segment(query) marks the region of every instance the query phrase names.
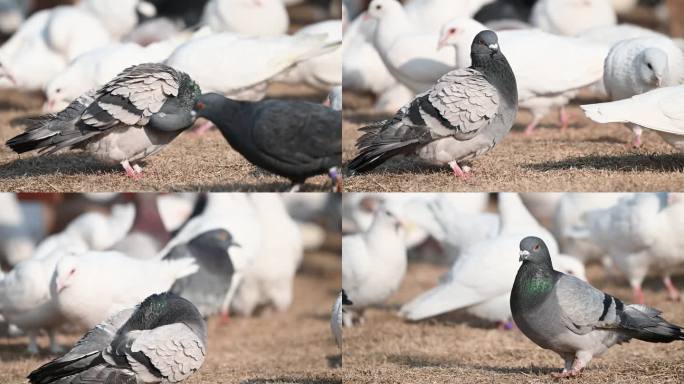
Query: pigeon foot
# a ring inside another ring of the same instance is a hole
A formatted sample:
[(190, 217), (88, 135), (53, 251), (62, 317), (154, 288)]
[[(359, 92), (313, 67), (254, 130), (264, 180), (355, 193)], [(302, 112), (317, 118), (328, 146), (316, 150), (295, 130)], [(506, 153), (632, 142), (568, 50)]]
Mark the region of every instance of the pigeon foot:
[(633, 299), (635, 303), (644, 305), (643, 304), (645, 303), (645, 299), (643, 291), (641, 287), (639, 286), (633, 288)]
[(332, 188), (331, 192), (336, 193), (341, 193), (343, 188), (343, 180), (341, 175), (337, 167), (334, 167), (329, 170), (328, 174), (332, 182)]
[(565, 131), (569, 126), (570, 118), (569, 114), (565, 108), (561, 106), (560, 110), (560, 114), (561, 132), (565, 132)]
[(668, 291), (670, 301), (679, 302), (681, 302), (681, 296), (679, 291), (674, 285), (671, 280), (672, 279), (668, 276), (664, 276), (666, 277), (663, 277), (663, 282), (666, 287)]
[(524, 132), (524, 135), (528, 136), (533, 134), (534, 131), (538, 125), (541, 120), (541, 117), (534, 117), (532, 122), (527, 126)]
[(470, 175), (471, 168), (466, 166), (463, 167), (463, 169), (460, 167), (456, 161), (452, 161), (448, 163), (452, 170), (456, 178), (467, 179)]
[(142, 168), (137, 165), (137, 164), (132, 167), (127, 159), (126, 161), (121, 162), (121, 164), (125, 171), (127, 176), (135, 180), (140, 180), (142, 177)]
[(575, 377), (580, 375), (582, 371), (583, 370), (578, 370), (573, 369), (569, 370), (565, 370), (561, 372), (557, 372), (551, 373), (551, 375), (554, 379), (558, 380), (559, 379)]

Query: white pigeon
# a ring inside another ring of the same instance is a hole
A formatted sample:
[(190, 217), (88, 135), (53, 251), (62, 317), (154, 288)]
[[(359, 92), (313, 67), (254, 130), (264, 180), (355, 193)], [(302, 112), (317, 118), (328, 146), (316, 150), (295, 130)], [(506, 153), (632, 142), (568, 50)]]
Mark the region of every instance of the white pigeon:
[(464, 250), (475, 244), (497, 236), (500, 230), (500, 220), (497, 214), (469, 211), (466, 205), (454, 204), (449, 200), (448, 196), (453, 194), (441, 194), (438, 198), (431, 202), (415, 201), (410, 202), (406, 205), (403, 217), (407, 217), (410, 222), (424, 229), (436, 240), (442, 245), (444, 253), (444, 263), (451, 265), (458, 259)]
[(649, 249), (649, 252), (652, 257), (652, 266), (660, 272), (664, 283), (668, 291), (670, 298), (675, 301), (681, 301), (681, 294), (671, 281), (670, 274), (672, 269), (684, 263), (684, 256), (681, 250), (684, 249), (684, 236), (682, 236), (682, 228), (684, 228), (684, 196), (680, 193), (668, 193), (668, 199), (669, 203), (667, 207), (659, 212), (658, 216), (655, 221), (656, 225), (654, 229), (655, 236), (654, 240)]
[(13, 266), (22, 261), (30, 258), (34, 251), (35, 241), (32, 236), (32, 232), (19, 202), (16, 194), (10, 193), (0, 193), (0, 207), (2, 210), (0, 213), (0, 257), (5, 265)]
[(537, 220), (539, 222), (553, 232), (553, 224), (559, 204), (563, 196), (563, 193), (545, 192), (530, 192), (526, 193), (521, 193), (520, 196), (526, 207)]
[(598, 27), (617, 24), (617, 17), (614, 9), (608, 0), (538, 0), (533, 7), (530, 19), (532, 25), (547, 32), (555, 34), (570, 36), (575, 36), (585, 31)]
[[(613, 46), (606, 58), (603, 83), (610, 98), (614, 100), (620, 100), (661, 87), (680, 85), (684, 83), (684, 53), (669, 37), (642, 37), (619, 42)], [(641, 144), (641, 127), (631, 124), (630, 125), (635, 134), (634, 145), (638, 148)]]
[(302, 237), (297, 224), (289, 215), (280, 196), (275, 193), (257, 193), (249, 195), (254, 208), (260, 225), (263, 241), (260, 249), (252, 263), (245, 271), (243, 280), (239, 287), (231, 304), (231, 310), (242, 316), (250, 316), (259, 305), (272, 305), (277, 311), (284, 311), (289, 308), (293, 299), (294, 279), (295, 273), (301, 262), (303, 255), (303, 248)]
[(377, 21), (373, 41), (374, 46), (391, 74), (401, 83), (415, 93), (424, 92), (433, 86), (442, 75), (450, 71), (455, 66), (455, 60), (452, 53), (445, 51), (437, 51), (434, 44), (437, 39), (437, 33), (421, 33), (409, 18), (402, 6), (397, 0), (374, 0), (370, 3), (367, 15)]
[(519, 264), (517, 256), (519, 241), (530, 234), (544, 239), (554, 260), (554, 264), (560, 271), (570, 265), (580, 277), (584, 274), (581, 264), (571, 258), (559, 257), (556, 241), (551, 234), (538, 223), (526, 209), (519, 196), (512, 193), (500, 193), (498, 207), (501, 217), (501, 230), (495, 238), (485, 240), (467, 248), (438, 286), (418, 296), (402, 307), (400, 313), (410, 320), (420, 320), (455, 310), (465, 308), (468, 313), (487, 320), (502, 323), (509, 321), (511, 317), (509, 302), (510, 293)]
[(289, 26), (289, 16), (282, 0), (210, 0), (205, 6), (202, 22), (217, 32), (233, 32), (241, 34), (259, 36), (273, 36), (286, 34)]
[(62, 257), (56, 265), (51, 289), (54, 293), (60, 313), (69, 320), (86, 328), (91, 328), (123, 309), (133, 307), (151, 294), (166, 292), (176, 280), (196, 272), (198, 268), (193, 258), (186, 258), (166, 261), (134, 259), (118, 252), (106, 251), (90, 251), (77, 256), (69, 255)]
[(231, 247), (230, 256), (234, 271), (231, 281), (231, 285), (221, 306), (221, 315), (227, 316), (230, 305), (244, 276), (247, 269), (257, 256), (264, 240), (256, 211), (248, 196), (244, 194), (213, 193), (208, 195), (206, 206), (201, 214), (190, 219), (159, 253), (159, 257), (163, 257), (176, 245), (187, 243), (200, 234), (213, 229), (224, 229), (230, 233), (238, 247)]
[(631, 194), (625, 193), (564, 193), (559, 202), (553, 223), (553, 232), (557, 237), (560, 249), (562, 253), (573, 255), (583, 262), (586, 263), (593, 260), (602, 260), (610, 265), (609, 259), (604, 259), (605, 251), (592, 242), (585, 239), (578, 239), (573, 235), (576, 231), (585, 229), (588, 224), (584, 215), (587, 212), (592, 210), (608, 208), (616, 204), (622, 198), (631, 196)]
[[(194, 39), (178, 47), (166, 61), (166, 64), (191, 76), (200, 86), (203, 92), (216, 92), (233, 99), (256, 101), (263, 98), (269, 81), (286, 70), (303, 61), (334, 51), (339, 44), (329, 44), (326, 35), (275, 36), (271, 37), (245, 37), (230, 33), (220, 33), (213, 35)], [(224, 76), (227, 72), (231, 76)]]
[(45, 112), (59, 112), (80, 96), (93, 89), (98, 89), (115, 77), (124, 70), (134, 65), (146, 63), (157, 63), (163, 61), (178, 47), (187, 39), (180, 37), (157, 43), (144, 47), (134, 43), (120, 43), (110, 44), (87, 52), (77, 57), (69, 63), (67, 67), (52, 78), (44, 87), (44, 92), (47, 98), (44, 108)]
[(67, 62), (65, 58), (50, 48), (44, 36), (46, 26), (50, 17), (51, 10), (44, 10), (35, 13), (24, 22), (19, 29), (0, 49), (0, 89), (17, 88), (30, 91), (42, 89), (45, 83), (65, 66)]
[(39, 353), (35, 337), (40, 329), (46, 329), (50, 337), (50, 349), (54, 352), (60, 349), (54, 337), (54, 329), (64, 321), (58, 312), (50, 286), (56, 265), (62, 257), (69, 255), (78, 255), (91, 249), (101, 250), (109, 247), (123, 236), (132, 223), (134, 211), (132, 205), (114, 206), (110, 217), (97, 212), (84, 213), (72, 221), (62, 232), (52, 235), (45, 239), (37, 246), (33, 257), (20, 263), (4, 277), (0, 284), (0, 313), (9, 321), (29, 333), (30, 341), (28, 348), (30, 353)]
[(632, 196), (621, 199), (617, 204), (609, 208), (590, 211), (585, 214), (587, 225), (577, 236), (587, 238), (605, 250), (619, 270), (626, 275), (634, 292), (634, 301), (643, 305), (644, 299), (641, 285), (649, 270), (652, 260), (649, 248), (656, 240), (657, 231), (661, 229), (657, 224), (658, 213), (665, 207), (665, 197), (650, 193), (639, 193)]
[[(531, 134), (542, 118), (553, 108), (560, 107), (562, 128), (566, 128), (570, 122), (564, 108), (580, 89), (602, 80), (604, 60), (609, 50), (605, 45), (589, 43), (573, 37), (558, 36), (538, 30), (531, 29), (503, 31), (497, 32), (501, 46), (505, 47), (506, 57), (515, 75), (518, 88), (519, 107), (529, 109), (534, 116), (524, 133)], [(466, 18), (457, 18), (448, 22), (443, 26), (439, 42), (440, 48), (451, 44), (456, 50), (456, 61), (459, 68), (470, 67), (470, 50), (473, 39), (480, 31), (487, 29), (484, 25), (472, 19)]]
[(99, 19), (86, 11), (74, 6), (59, 6), (52, 10), (45, 29), (45, 38), (49, 47), (69, 61), (75, 58), (81, 54), (96, 48), (109, 44), (112, 40), (107, 30)]
[(470, 17), (476, 14), (479, 9), (483, 6), (495, 0), (461, 0), (457, 1), (451, 0), (410, 0), (405, 3), (404, 8), (411, 21), (415, 24), (420, 32), (429, 33), (438, 33), (441, 25), (454, 18), (461, 17)]
[(656, 131), (660, 136), (680, 153), (684, 153), (684, 117), (681, 106), (684, 101), (684, 85), (673, 87), (662, 87), (630, 98), (617, 101), (581, 106), (588, 118), (599, 123), (630, 123)]
[(590, 29), (577, 35), (579, 38), (588, 40), (593, 42), (607, 45), (611, 47), (615, 44), (621, 41), (641, 37), (654, 37), (659, 36), (664, 37), (665, 35), (656, 31), (636, 25), (624, 23), (623, 24), (603, 26)]
[(328, 92), (334, 87), (342, 84), (342, 45), (342, 28), (341, 21), (337, 20), (329, 20), (323, 22), (312, 24), (299, 30), (295, 35), (316, 35), (327, 34), (327, 43), (334, 44), (340, 44), (334, 51), (297, 63), (292, 69), (275, 78), (276, 80), (294, 84), (299, 84), (303, 83), (311, 86), (317, 89)]
[(376, 211), (372, 225), (367, 231), (359, 234), (343, 236), (342, 243), (342, 287), (354, 304), (354, 310), (347, 313), (344, 320), (345, 326), (353, 326), (357, 314), (361, 321), (363, 312), (367, 307), (384, 303), (399, 287), (404, 277), (407, 266), (407, 256), (403, 238), (403, 230), (396, 216), (388, 211), (384, 206)]
[(370, 92), (379, 96), (374, 108), (380, 111), (395, 112), (399, 109), (414, 96), (410, 90), (398, 82), (390, 73), (372, 42), (376, 21), (363, 15), (358, 17), (349, 25), (344, 34), (343, 40), (342, 81), (343, 89), (361, 92)]
[(193, 211), (198, 198), (198, 195), (194, 193), (175, 193), (171, 194), (159, 195), (157, 199), (157, 204), (161, 218), (167, 231), (172, 232), (180, 228), (183, 223), (189, 219)]
[(148, 2), (139, 0), (117, 0), (117, 2), (96, 0), (81, 0), (78, 4), (79, 7), (97, 17), (115, 41), (121, 40), (132, 31), (133, 31), (138, 24), (138, 13), (148, 17), (153, 17), (156, 13), (155, 6)]

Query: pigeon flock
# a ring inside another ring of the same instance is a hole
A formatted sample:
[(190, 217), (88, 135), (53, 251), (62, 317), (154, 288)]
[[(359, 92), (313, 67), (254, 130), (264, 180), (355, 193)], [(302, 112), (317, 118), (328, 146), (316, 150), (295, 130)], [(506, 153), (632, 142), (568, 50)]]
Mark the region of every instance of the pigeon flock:
[[(74, 149), (80, 150), (105, 166), (121, 165), (127, 176), (137, 181), (144, 177), (142, 165), (155, 161), (151, 157), (195, 125), (195, 133), (201, 136), (215, 125), (233, 148), (255, 167), (291, 181), (293, 190), (297, 190), (308, 178), (318, 175), (330, 175), (332, 188), (318, 185), (317, 190), (341, 190), (341, 103), (320, 105), (342, 85), (342, 23), (334, 2), (307, 6), (316, 11), (304, 18), (286, 6), (291, 2), (280, 0), (221, 0), (199, 1), (179, 12), (169, 3), (186, 3), (178, 0), (159, 1), (127, 0), (118, 2), (87, 0), (46, 8), (32, 0), (7, 0), (8, 7), (19, 20), (16, 26), (7, 25), (8, 37), (0, 46), (0, 90), (28, 93), (45, 101), (40, 116), (29, 110), (2, 129), (12, 133), (6, 143), (7, 148), (18, 154), (33, 152), (43, 156)], [(187, 164), (183, 158), (177, 158), (178, 166)], [(189, 17), (191, 12), (199, 13), (199, 17)], [(18, 157), (9, 155), (10, 164)]]
[[(49, 353), (57, 358), (28, 374), (29, 383), (124, 383), (181, 382), (200, 369), (210, 350), (211, 331), (206, 322), (217, 315), (229, 328), (232, 316), (249, 317), (288, 312), (295, 299), (295, 278), (307, 252), (317, 252), (324, 244), (329, 233), (339, 231), (325, 222), (326, 218), (334, 219), (339, 206), (332, 194), (309, 194), (302, 197), (288, 197), (273, 193), (237, 194), (151, 194), (73, 195), (35, 198), (3, 193), (0, 240), (0, 256), (4, 272), (0, 280), (0, 316), (3, 329), (9, 330), (9, 337), (28, 336), (28, 345), (14, 342), (19, 354), (37, 355), (43, 351), (36, 338), (44, 331), (50, 337)], [(65, 350), (58, 337), (85, 334), (73, 347)], [(324, 332), (323, 345), (332, 345), (335, 338)], [(43, 232), (38, 234), (29, 222), (42, 224)], [(327, 322), (321, 321), (319, 327), (325, 330)], [(74, 219), (57, 219), (67, 214)], [(327, 305), (320, 313), (330, 313)]]
[[(683, 153), (684, 128), (678, 121), (680, 85), (684, 84), (684, 41), (665, 34), (668, 9), (664, 1), (610, 0), (462, 0), (371, 0), (365, 8), (357, 1), (347, 5), (344, 36), (343, 87), (354, 113), (345, 118), (345, 132), (357, 149), (345, 149), (346, 165), (350, 176), (370, 171), (396, 155), (408, 156), (409, 160), (389, 165), (382, 170), (393, 174), (407, 171), (411, 163), (450, 167), (458, 180), (470, 177), (471, 160), (484, 155), (510, 135), (522, 132), (529, 137), (546, 117), (557, 112), (563, 140), (579, 140), (566, 129), (571, 123), (584, 128), (590, 121), (579, 122), (568, 112), (581, 113), (580, 105), (588, 119), (598, 123), (623, 123), (633, 131), (633, 152), (642, 146), (642, 130), (655, 130), (676, 152)], [(544, 147), (548, 153), (561, 143), (556, 141)], [(643, 22), (643, 13), (649, 13), (653, 21)], [(372, 94), (375, 105), (370, 105), (365, 94)], [(520, 114), (522, 110), (531, 113), (531, 121)], [(631, 15), (638, 10), (642, 19)]]
[[(660, 275), (669, 298), (681, 306), (681, 296), (671, 277), (681, 272), (684, 264), (682, 237), (684, 197), (677, 193), (624, 193), (618, 194), (584, 193), (537, 194), (533, 193), (463, 194), (406, 194), (356, 193), (343, 196), (343, 215), (342, 288), (350, 304), (344, 306), (343, 324), (353, 330), (356, 343), (365, 336), (364, 328), (378, 329), (377, 325), (369, 323), (398, 316), (409, 327), (419, 327), (422, 320), (433, 319), (419, 333), (431, 333), (435, 322), (447, 321), (446, 326), (456, 320), (442, 320), (444, 315), (461, 313), (502, 330), (518, 329), (536, 344), (559, 354), (565, 360), (565, 368), (557, 377), (578, 376), (593, 357), (597, 357), (613, 346), (633, 339), (661, 343), (684, 339), (684, 329), (665, 320), (660, 310), (644, 305), (653, 300), (643, 292), (641, 285), (647, 274)], [(587, 282), (592, 261), (602, 263), (603, 277), (592, 282), (603, 285), (606, 278), (634, 289), (633, 305), (595, 289)], [(414, 263), (434, 263), (444, 274), (436, 281), (430, 282), (421, 275)], [(418, 282), (425, 291), (410, 299), (405, 292), (397, 296), (407, 281)], [(355, 354), (354, 344), (345, 341), (345, 351)], [(393, 350), (406, 338), (391, 341)], [(381, 320), (378, 311), (387, 313)], [(458, 343), (456, 338), (443, 343)]]

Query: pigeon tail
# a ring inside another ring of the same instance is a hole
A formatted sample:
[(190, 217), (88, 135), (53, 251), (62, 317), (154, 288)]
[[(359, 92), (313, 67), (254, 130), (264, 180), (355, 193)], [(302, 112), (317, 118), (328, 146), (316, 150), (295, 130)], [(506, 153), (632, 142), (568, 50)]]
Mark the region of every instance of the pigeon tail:
[(622, 115), (626, 109), (624, 104), (625, 100), (620, 101), (585, 105), (581, 106), (587, 117), (598, 123), (610, 123), (627, 122), (627, 119)]
[(626, 306), (620, 317), (620, 328), (629, 336), (643, 341), (659, 343), (667, 343), (678, 340), (684, 340), (684, 331), (680, 326), (670, 323), (661, 317), (661, 312), (655, 309), (641, 305), (636, 304)]
[(361, 152), (349, 163), (348, 168), (352, 175), (361, 172), (365, 172), (375, 168), (396, 155), (414, 153), (417, 148), (422, 143), (417, 138), (412, 140), (402, 141), (401, 136), (389, 137), (385, 137), (381, 136), (383, 129), (388, 121), (383, 121), (378, 123), (370, 125), (360, 129), (366, 133), (359, 139), (357, 146)]
[[(411, 321), (417, 321), (440, 315), (452, 311), (468, 307), (479, 303), (488, 299), (469, 287), (451, 281), (450, 283), (442, 284), (419, 296), (403, 306), (400, 311), (401, 315)], [(458, 291), (458, 296), (453, 293)]]
[(88, 132), (84, 132), (76, 126), (80, 116), (86, 108), (92, 98), (91, 94), (87, 94), (74, 101), (65, 109), (57, 114), (49, 114), (34, 118), (27, 119), (28, 128), (25, 132), (7, 141), (7, 145), (14, 151), (19, 154), (39, 149), (41, 154), (49, 155), (62, 149), (71, 147), (100, 133), (96, 130)]
[(31, 372), (27, 377), (31, 384), (70, 383), (84, 383), (93, 382), (110, 383), (133, 384), (137, 382), (135, 377), (131, 372), (127, 372), (107, 365), (107, 364), (98, 351), (85, 355), (77, 359), (73, 360), (60, 361), (59, 359), (48, 363)]
[(173, 260), (165, 260), (166, 266), (169, 272), (173, 275), (176, 280), (196, 273), (199, 269), (195, 259), (191, 257), (182, 258)]

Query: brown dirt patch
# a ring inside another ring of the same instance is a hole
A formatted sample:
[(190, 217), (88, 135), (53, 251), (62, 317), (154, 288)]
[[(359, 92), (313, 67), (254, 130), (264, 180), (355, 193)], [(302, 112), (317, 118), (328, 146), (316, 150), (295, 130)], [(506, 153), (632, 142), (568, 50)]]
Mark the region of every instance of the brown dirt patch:
[[(335, 250), (307, 254), (295, 282), (295, 298), (292, 307), (286, 313), (266, 313), (254, 318), (232, 318), (226, 326), (217, 319), (209, 319), (209, 349), (203, 368), (186, 382), (190, 384), (211, 383), (272, 383), (341, 384), (340, 371), (328, 367), (328, 357), (339, 355), (329, 328), (330, 311), (340, 286), (339, 236), (334, 245)], [(28, 342), (26, 338), (0, 339), (0, 383), (25, 383), (24, 377), (32, 370), (55, 357), (47, 355), (37, 358), (29, 357), (25, 351)], [(61, 344), (70, 345), (76, 341), (80, 335), (60, 337)], [(47, 336), (39, 339), (40, 345), (47, 346)]]
[[(389, 300), (388, 309), (371, 309), (366, 312), (366, 320), (363, 325), (345, 330), (344, 360), (345, 364), (343, 381), (353, 383), (538, 383), (552, 382), (549, 373), (562, 369), (562, 361), (556, 353), (539, 348), (517, 330), (500, 331), (487, 324), (457, 312), (432, 320), (416, 323), (405, 322), (395, 315), (395, 309), (420, 293), (434, 286), (439, 277), (448, 269), (422, 264), (411, 264), (400, 290)], [(637, 340), (620, 346), (615, 346), (603, 356), (592, 361), (581, 377), (572, 381), (578, 383), (681, 383), (684, 379), (684, 343), (652, 344)], [(649, 280), (645, 286), (647, 304), (663, 310), (665, 318), (675, 323), (684, 324), (684, 305), (667, 301), (667, 295), (659, 281)], [(591, 267), (587, 273), (592, 284), (620, 298), (629, 299), (632, 293), (625, 282), (610, 283), (605, 280), (599, 267)], [(684, 276), (678, 275), (678, 287), (684, 286)]]
[[(18, 155), (4, 145), (7, 140), (20, 133), (22, 129), (9, 126), (12, 120), (23, 116), (39, 114), (42, 103), (42, 95), (3, 91), (0, 95), (0, 174), (0, 191), (27, 192), (45, 191), (74, 192), (121, 191), (157, 191), (161, 192), (176, 191), (287, 191), (290, 186), (289, 180), (261, 171), (255, 173), (256, 168), (230, 147), (220, 133), (215, 129), (202, 136), (189, 132), (183, 133), (160, 152), (144, 160), (141, 164), (144, 169), (144, 177), (137, 181), (128, 178), (120, 166), (108, 166), (79, 151), (66, 152), (39, 158), (33, 153)], [(322, 101), (326, 96), (303, 86), (274, 84), (269, 91), (269, 97), (295, 98), (318, 102)], [(311, 192), (329, 191), (331, 186), (328, 176), (322, 175), (308, 180), (301, 190)]]
[[(460, 191), (536, 191), (676, 191), (684, 189), (684, 156), (677, 152), (652, 131), (644, 132), (644, 146), (638, 150), (630, 147), (631, 131), (617, 124), (600, 125), (588, 120), (576, 103), (567, 109), (571, 114), (571, 127), (565, 132), (558, 130), (557, 115), (548, 116), (533, 135), (528, 137), (520, 133), (532, 117), (525, 111), (520, 112), (515, 126), (502, 142), (490, 152), (472, 162), (474, 173), (467, 181), (454, 179), (449, 168), (422, 165), (413, 158), (395, 157), (371, 172), (345, 178), (345, 191), (429, 192)], [(345, 105), (366, 106), (361, 109), (345, 110), (343, 124), (343, 163), (347, 163), (356, 155), (355, 142), (360, 135), (358, 129), (368, 123), (388, 117), (375, 114), (368, 107), (368, 97), (346, 93)]]

